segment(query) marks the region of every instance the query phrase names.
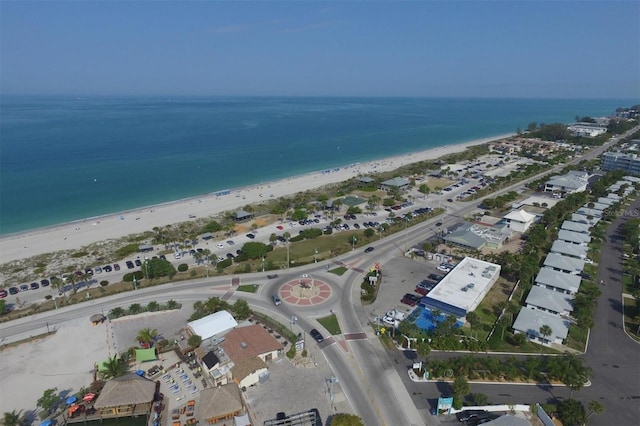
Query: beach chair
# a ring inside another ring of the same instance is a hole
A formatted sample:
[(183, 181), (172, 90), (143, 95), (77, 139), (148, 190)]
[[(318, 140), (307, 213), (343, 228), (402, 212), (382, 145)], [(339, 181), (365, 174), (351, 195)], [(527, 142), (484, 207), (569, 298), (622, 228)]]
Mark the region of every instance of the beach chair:
[(175, 394), (179, 393), (180, 391), (180, 389), (178, 388), (174, 389), (172, 389), (172, 393)]
[(163, 379), (167, 379), (171, 378), (171, 374), (169, 373), (165, 373), (167, 374), (163, 375)]
[(184, 384), (185, 385), (187, 386), (192, 385), (193, 381), (192, 383), (192, 380), (189, 379), (185, 381)]
[(180, 378), (184, 380), (187, 379), (188, 379), (188, 375), (185, 373), (181, 375)]

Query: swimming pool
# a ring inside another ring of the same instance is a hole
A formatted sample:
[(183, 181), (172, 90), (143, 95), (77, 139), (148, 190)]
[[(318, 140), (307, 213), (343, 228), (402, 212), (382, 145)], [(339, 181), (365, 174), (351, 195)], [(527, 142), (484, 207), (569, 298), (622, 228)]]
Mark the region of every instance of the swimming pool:
[[(433, 330), (436, 326), (439, 323), (447, 320), (448, 315), (444, 314), (441, 314), (436, 317), (434, 317), (431, 310), (427, 308), (422, 307), (418, 307), (411, 313), (407, 320), (414, 322), (420, 329), (427, 330)], [(460, 321), (456, 321), (456, 327), (460, 327), (464, 324)]]

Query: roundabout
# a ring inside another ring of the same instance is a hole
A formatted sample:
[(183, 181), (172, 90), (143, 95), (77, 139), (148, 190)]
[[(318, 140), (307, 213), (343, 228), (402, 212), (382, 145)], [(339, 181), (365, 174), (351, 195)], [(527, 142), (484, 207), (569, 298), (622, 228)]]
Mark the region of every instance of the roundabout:
[(308, 274), (303, 274), (298, 278), (290, 281), (282, 285), (278, 291), (280, 299), (293, 305), (304, 306), (310, 306), (323, 303), (331, 297), (332, 291), (331, 287), (325, 282), (313, 277)]

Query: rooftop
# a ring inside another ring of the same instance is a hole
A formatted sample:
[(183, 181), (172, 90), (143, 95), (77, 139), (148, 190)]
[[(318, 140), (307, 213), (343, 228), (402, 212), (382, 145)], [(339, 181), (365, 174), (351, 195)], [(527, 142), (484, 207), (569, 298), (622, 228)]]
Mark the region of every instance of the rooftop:
[(551, 253), (556, 253), (566, 255), (583, 259), (587, 257), (588, 247), (575, 244), (560, 240), (554, 241), (550, 250)]
[(225, 340), (221, 345), (228, 356), (235, 364), (242, 360), (256, 357), (271, 352), (283, 349), (283, 346), (269, 333), (260, 325), (255, 324), (244, 327), (240, 327), (231, 331), (225, 336)]
[(229, 312), (222, 310), (202, 318), (188, 323), (189, 328), (190, 327), (194, 334), (200, 336), (204, 340), (208, 339), (215, 336), (223, 333), (237, 326), (238, 324)]
[(539, 330), (544, 325), (550, 326), (552, 334), (545, 338), (550, 340), (560, 339), (564, 340), (567, 336), (570, 322), (556, 315), (525, 306), (520, 311), (514, 323), (513, 329), (524, 332), (535, 337), (542, 338)]
[(566, 220), (561, 224), (561, 229), (569, 231), (587, 234), (589, 233), (590, 225), (588, 224)]
[(535, 283), (550, 286), (574, 293), (577, 292), (581, 284), (581, 277), (578, 275), (570, 274), (542, 267), (535, 279)]
[(564, 229), (560, 229), (558, 232), (558, 239), (572, 243), (586, 245), (591, 241), (590, 235), (579, 232), (576, 232)]
[(573, 312), (573, 306), (572, 301), (574, 300), (574, 296), (537, 286), (533, 286), (530, 291), (528, 296), (525, 302), (526, 304), (535, 306), (552, 311), (561, 313), (564, 312)]
[(586, 262), (583, 260), (561, 255), (556, 253), (549, 253), (546, 257), (544, 261), (544, 266), (547, 267), (559, 269), (563, 271), (568, 271), (571, 273), (578, 273), (582, 271)]

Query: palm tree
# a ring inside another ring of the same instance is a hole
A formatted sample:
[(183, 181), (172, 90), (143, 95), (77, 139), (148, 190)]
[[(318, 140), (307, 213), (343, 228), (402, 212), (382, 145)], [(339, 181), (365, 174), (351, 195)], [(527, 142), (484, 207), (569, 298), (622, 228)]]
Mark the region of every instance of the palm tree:
[(72, 291), (74, 295), (77, 293), (76, 282), (76, 276), (74, 273), (70, 273), (67, 277), (66, 279), (71, 285)]
[(106, 360), (103, 365), (103, 369), (100, 373), (101, 377), (105, 380), (122, 376), (128, 372), (128, 366), (125, 360), (114, 355), (113, 358), (109, 358), (107, 362)]
[(52, 277), (51, 282), (51, 287), (59, 291), (62, 289), (62, 291), (66, 298), (66, 292), (64, 289), (64, 283), (60, 278), (56, 277)]
[(16, 410), (11, 411), (13, 412), (5, 412), (3, 418), (3, 425), (6, 426), (20, 426), (26, 424), (25, 420), (22, 416), (21, 411), (16, 412)]
[[(473, 334), (473, 329), (478, 325), (480, 321), (480, 316), (479, 318), (478, 314), (474, 311), (467, 313), (466, 318), (470, 325), (471, 331), (472, 336)], [(476, 339), (477, 337), (477, 331), (476, 333)]]
[(539, 332), (542, 336), (544, 341), (547, 337), (551, 335), (553, 331), (552, 331), (551, 327), (545, 324), (540, 327)]
[(143, 342), (150, 345), (151, 347), (151, 344), (155, 339), (157, 337), (158, 333), (156, 329), (145, 328), (141, 330), (140, 330), (136, 338), (137, 343), (138, 342)]

